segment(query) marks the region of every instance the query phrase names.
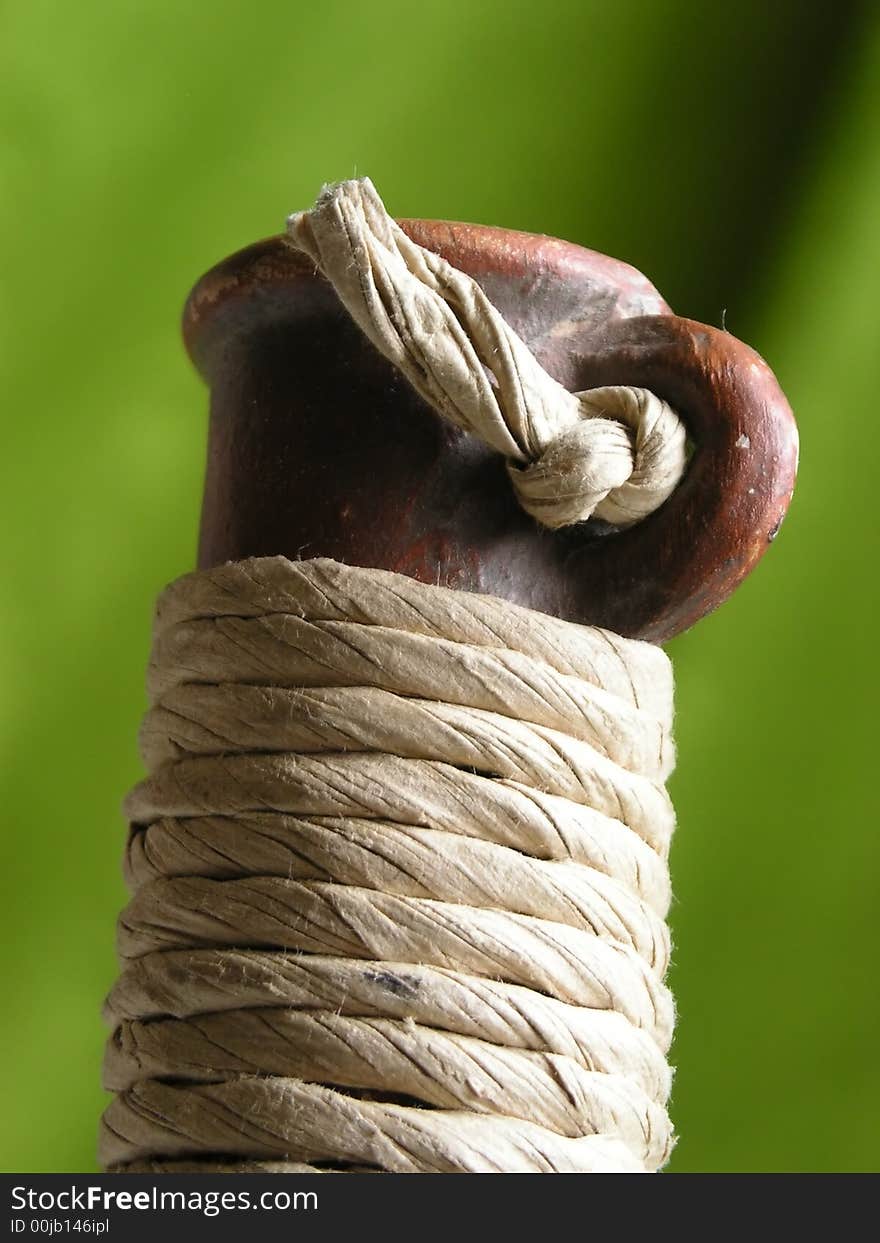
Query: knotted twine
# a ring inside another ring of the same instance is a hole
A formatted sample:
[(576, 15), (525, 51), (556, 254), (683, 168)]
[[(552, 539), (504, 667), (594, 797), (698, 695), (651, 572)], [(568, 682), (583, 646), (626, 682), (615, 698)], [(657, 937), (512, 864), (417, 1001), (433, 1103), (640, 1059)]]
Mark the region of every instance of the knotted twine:
[(480, 438), (506, 458), (511, 480), (522, 506), (546, 527), (560, 528), (595, 516), (621, 527), (650, 515), (670, 495), (684, 473), (687, 434), (679, 416), (649, 390), (622, 386), (598, 388), (573, 394), (548, 375), (473, 279), (413, 241), (390, 217), (368, 178), (327, 187), (312, 210), (289, 217), (289, 242), (312, 258), (362, 331), (443, 418)]
[[(167, 588), (158, 602), (140, 749), (149, 774), (126, 801), (131, 828), (124, 870), (133, 895), (118, 924), (122, 973), (107, 1001), (106, 1086), (117, 1093), (102, 1121), (101, 1158), (107, 1168), (131, 1171), (203, 1171), (590, 1172), (658, 1169), (671, 1151), (668, 1050), (674, 1010), (663, 980), (668, 960), (668, 851), (674, 816), (664, 785), (673, 763), (671, 668), (660, 649), (486, 597), (426, 586), (395, 574), (322, 560), (260, 558), (186, 576)], [(506, 452), (520, 497), (556, 525), (561, 515), (521, 482), (553, 452), (551, 381), (491, 307), (494, 382), (463, 385), (460, 359), (481, 335), (462, 308), (480, 307), (461, 275), (405, 239), (406, 269), (429, 277), (457, 309), (452, 320), (413, 317), (396, 258), (377, 260), (373, 240), (406, 237), (376, 215), (375, 191), (357, 182), (350, 192), (325, 195), (310, 219), (294, 218), (293, 233), (310, 235), (335, 285), (327, 216), (347, 212), (360, 193), (362, 210), (344, 224), (352, 254), (336, 285), (353, 315), (381, 325), (382, 351), (406, 350), (405, 373), (446, 415)], [(567, 468), (565, 506), (614, 506), (628, 516), (671, 486), (657, 483), (640, 452), (668, 465), (672, 412), (650, 394), (615, 405), (654, 413), (649, 430), (626, 435), (631, 482), (608, 486), (601, 462)], [(592, 417), (588, 393), (577, 398), (581, 423), (615, 424)], [(411, 342), (443, 364), (430, 369), (412, 361)], [(510, 431), (510, 445), (500, 446), (499, 419)]]

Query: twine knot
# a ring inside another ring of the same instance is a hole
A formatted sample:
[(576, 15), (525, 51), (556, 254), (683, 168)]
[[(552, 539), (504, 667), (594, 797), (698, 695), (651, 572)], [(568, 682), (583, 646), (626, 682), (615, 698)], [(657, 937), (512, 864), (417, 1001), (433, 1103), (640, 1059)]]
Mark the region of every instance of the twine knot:
[(682, 474), (686, 441), (682, 421), (664, 401), (645, 389), (614, 385), (578, 394), (581, 416), (548, 444), (537, 458), (523, 465), (510, 461), (507, 468), (521, 506), (543, 525), (554, 529), (580, 522), (594, 516), (619, 527), (636, 523), (657, 509), (673, 491)]
[(293, 246), (309, 255), (366, 336), (399, 370), (442, 418), (478, 437), (505, 456), (516, 493), (523, 507), (546, 527), (559, 528), (596, 516), (616, 526), (626, 526), (645, 518), (665, 501), (680, 480), (686, 466), (686, 433), (682, 421), (666, 402), (647, 390), (622, 385), (571, 393), (549, 375), (496, 309), (475, 280), (411, 240), (389, 216), (373, 185), (367, 178), (326, 186), (313, 209), (289, 217), (287, 238)]

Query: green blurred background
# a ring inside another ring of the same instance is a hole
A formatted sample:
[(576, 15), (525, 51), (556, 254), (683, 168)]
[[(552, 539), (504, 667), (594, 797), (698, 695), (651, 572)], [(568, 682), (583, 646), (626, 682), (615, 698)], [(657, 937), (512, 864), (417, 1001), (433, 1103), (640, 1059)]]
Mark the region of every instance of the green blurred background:
[(880, 272), (880, 8), (847, 3), (553, 0), (319, 4), (95, 0), (77, 5), (21, 0), (0, 5), (2, 498), (6, 511), (0, 649), (3, 847), (0, 1168), (8, 1171), (93, 1170), (101, 1051), (100, 1001), (114, 974), (114, 918), (123, 901), (121, 796), (140, 774), (135, 745), (154, 594), (193, 562), (203, 467), (206, 395), (182, 354), (176, 322), (190, 283), (222, 255), (281, 227), (287, 211), (311, 204), (322, 182), (368, 171), (394, 212), (484, 222), (561, 235), (640, 266), (681, 313), (726, 327), (758, 348), (775, 368), (799, 417), (803, 445), (801, 482), (789, 520), (768, 558), (726, 608), (674, 643), (679, 708), (673, 977), (680, 1013), (673, 1112), (681, 1137), (672, 1170), (864, 1170), (880, 1168), (877, 950), (880, 843), (876, 813), (876, 444), (877, 283)]

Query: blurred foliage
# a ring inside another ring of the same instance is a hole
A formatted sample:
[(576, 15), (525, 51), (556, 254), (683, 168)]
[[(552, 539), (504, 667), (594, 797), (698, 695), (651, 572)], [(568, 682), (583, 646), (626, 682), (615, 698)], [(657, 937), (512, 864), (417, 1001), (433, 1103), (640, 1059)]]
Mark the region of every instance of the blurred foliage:
[(193, 562), (203, 464), (205, 395), (182, 355), (175, 325), (188, 284), (218, 257), (280, 227), (287, 211), (310, 204), (323, 181), (368, 171), (396, 214), (468, 219), (556, 234), (627, 259), (648, 273), (676, 308), (749, 339), (775, 367), (800, 418), (804, 451), (799, 496), (773, 552), (732, 602), (674, 645), (679, 691), (674, 985), (680, 1010), (674, 1114), (681, 1136), (673, 1170), (862, 1170), (880, 1165), (876, 914), (880, 853), (873, 793), (876, 732), (876, 509), (872, 489), (876, 280), (880, 259), (880, 28), (877, 8), (780, 0), (707, 5), (693, 0), (480, 0), (319, 4), (89, 0), (82, 5), (19, 0), (0, 6), (1, 370), (5, 406), (0, 491), (6, 509), (0, 642), (3, 851), (0, 1169), (73, 1171), (93, 1169), (101, 1050), (100, 1001), (115, 973), (112, 924), (122, 902), (120, 797), (140, 773), (135, 747), (154, 593)]

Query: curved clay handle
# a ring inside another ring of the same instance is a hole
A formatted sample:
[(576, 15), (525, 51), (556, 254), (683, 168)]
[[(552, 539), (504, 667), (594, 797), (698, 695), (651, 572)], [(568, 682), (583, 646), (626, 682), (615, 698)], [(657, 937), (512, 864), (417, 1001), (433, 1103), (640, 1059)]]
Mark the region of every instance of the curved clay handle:
[(502, 459), (478, 440), (440, 420), (361, 334), (322, 277), (280, 237), (257, 244), (220, 263), (198, 282), (185, 306), (184, 333), (189, 352), (212, 389), (211, 424), (199, 557), (200, 568), (250, 556), (329, 557), (354, 564), (390, 569), (432, 583), (496, 595), (569, 620), (607, 627), (625, 635), (663, 641), (722, 603), (757, 562), (779, 529), (791, 496), (797, 464), (797, 433), (789, 406), (764, 360), (728, 333), (676, 317), (646, 279), (625, 264), (554, 239), (493, 228), (428, 221), (402, 221), (410, 237), (474, 277), (550, 374), (573, 391), (614, 383), (648, 387), (675, 407), (688, 426), (694, 449), (685, 477), (670, 499), (649, 518), (622, 532), (591, 522), (553, 533), (539, 527), (518, 507)]

